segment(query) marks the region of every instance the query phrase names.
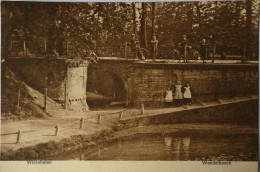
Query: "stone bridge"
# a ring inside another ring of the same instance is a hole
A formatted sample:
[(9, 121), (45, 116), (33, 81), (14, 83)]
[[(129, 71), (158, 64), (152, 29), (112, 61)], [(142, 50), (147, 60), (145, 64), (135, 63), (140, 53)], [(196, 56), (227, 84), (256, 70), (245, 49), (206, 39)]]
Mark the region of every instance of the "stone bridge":
[(164, 94), (166, 89), (172, 88), (179, 79), (183, 85), (189, 82), (191, 89), (194, 101), (213, 100), (223, 97), (231, 97), (237, 95), (243, 95), (258, 94), (258, 64), (213, 64), (191, 63), (175, 63), (147, 61), (106, 58), (99, 59), (97, 63), (80, 62), (76, 64), (72, 64), (68, 63), (63, 59), (50, 60), (42, 58), (14, 58), (7, 61), (17, 74), (26, 82), (34, 88), (43, 92), (43, 88), (48, 88), (48, 95), (55, 100), (70, 106), (85, 104), (88, 99), (86, 95), (87, 91), (92, 92), (99, 93), (108, 97), (112, 97), (116, 100), (126, 102), (127, 106), (139, 107), (142, 102), (147, 107), (161, 107), (164, 103)]
[(115, 91), (120, 90), (121, 93), (125, 91), (125, 95), (121, 95), (125, 100), (129, 106), (139, 107), (142, 101), (146, 107), (158, 107), (164, 105), (164, 96), (165, 90), (173, 87), (179, 79), (183, 85), (189, 82), (191, 89), (194, 101), (215, 100), (222, 97), (232, 97), (236, 95), (258, 94), (258, 64), (218, 64), (186, 63), (169, 63), (165, 62), (163, 63), (148, 61), (116, 59), (106, 59), (104, 58), (99, 60), (99, 62), (95, 64), (90, 64), (88, 70), (88, 86), (93, 89), (94, 88), (104, 90), (108, 87), (113, 87)]

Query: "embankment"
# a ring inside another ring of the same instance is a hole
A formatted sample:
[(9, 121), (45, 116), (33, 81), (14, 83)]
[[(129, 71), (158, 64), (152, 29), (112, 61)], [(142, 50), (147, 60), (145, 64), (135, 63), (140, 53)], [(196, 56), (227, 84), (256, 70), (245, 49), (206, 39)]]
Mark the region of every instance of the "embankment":
[(254, 126), (258, 126), (258, 98), (253, 98), (249, 100), (240, 100), (235, 102), (231, 102), (214, 105), (207, 105), (203, 107), (199, 107), (185, 110), (168, 113), (160, 114), (155, 114), (147, 116), (141, 116), (133, 118), (124, 119), (120, 121), (120, 123), (115, 126), (115, 130), (121, 130), (134, 127), (137, 127), (141, 125), (151, 125), (166, 124), (189, 123), (228, 123), (249, 124)]
[[(242, 132), (240, 125), (241, 126), (250, 126), (255, 130), (258, 125), (258, 98), (249, 98), (247, 99), (239, 100), (232, 102), (222, 102), (222, 104), (209, 105), (205, 105), (202, 107), (191, 106), (184, 110), (171, 112), (170, 113), (156, 114), (133, 117), (121, 120), (115, 124), (113, 129), (109, 128), (104, 129), (91, 135), (81, 134), (83, 135), (75, 135), (56, 142), (52, 141), (47, 143), (44, 143), (29, 147), (19, 149), (15, 151), (6, 152), (2, 152), (1, 160), (31, 160), (42, 159), (49, 160), (56, 156), (71, 153), (77, 150), (88, 149), (97, 144), (104, 142), (112, 141), (118, 138), (139, 133), (161, 132), (165, 133), (170, 132), (183, 131), (188, 129), (189, 132), (201, 126), (207, 125), (207, 128), (213, 131), (221, 129), (223, 127), (229, 127), (229, 130), (221, 130), (226, 131), (233, 130), (233, 132)], [(249, 133), (252, 131), (247, 129), (243, 133)], [(158, 126), (155, 131), (152, 126)], [(145, 126), (140, 129), (138, 126)], [(181, 124), (183, 126), (178, 128)], [(219, 127), (214, 127), (216, 125)]]

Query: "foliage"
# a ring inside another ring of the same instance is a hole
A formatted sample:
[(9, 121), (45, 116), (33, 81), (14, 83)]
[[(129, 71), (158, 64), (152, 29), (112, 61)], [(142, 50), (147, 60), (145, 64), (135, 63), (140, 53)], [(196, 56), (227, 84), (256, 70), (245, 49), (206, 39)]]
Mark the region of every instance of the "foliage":
[[(247, 19), (246, 12), (246, 3), (243, 1), (210, 1), (206, 2), (187, 2), (165, 3), (161, 3), (157, 5), (157, 9), (158, 15), (157, 19), (159, 40), (160, 46), (166, 50), (170, 48), (176, 48), (177, 43), (179, 43), (182, 35), (187, 35), (191, 45), (195, 49), (199, 50), (199, 41), (204, 38), (209, 39), (209, 35), (214, 35), (217, 43), (217, 53), (221, 53), (225, 52), (228, 54), (241, 55), (243, 50), (243, 46), (245, 39), (244, 35), (247, 31), (245, 24)], [(252, 30), (255, 30), (249, 33), (252, 38), (252, 47), (257, 55), (258, 47), (257, 45), (258, 41), (258, 18), (254, 17), (252, 24)], [(256, 16), (259, 12), (258, 5), (258, 1), (253, 1), (252, 6), (253, 12), (252, 16)]]
[[(252, 51), (249, 58), (256, 57), (258, 53), (258, 21), (259, 5), (257, 0), (249, 2), (243, 1), (205, 1), (183, 2), (157, 2), (154, 10), (151, 3), (142, 3), (138, 2), (126, 3), (68, 3), (62, 2), (58, 3), (42, 2), (2, 2), (2, 56), (19, 55), (23, 55), (23, 41), (26, 40), (26, 54), (42, 54), (46, 56), (66, 56), (66, 58), (73, 58), (79, 56), (84, 57), (88, 57), (95, 53), (99, 56), (101, 54), (110, 56), (112, 50), (121, 51), (125, 44), (130, 46), (131, 51), (134, 51), (134, 42), (133, 34), (140, 42), (142, 48), (151, 49), (150, 41), (154, 30), (159, 43), (159, 56), (163, 57), (169, 52), (176, 48), (183, 35), (187, 35), (190, 44), (195, 50), (199, 50), (199, 45), (202, 38), (208, 39), (211, 34), (216, 38), (217, 49), (217, 53), (224, 53), (238, 55), (243, 54), (243, 47), (246, 42), (248, 51)], [(155, 25), (153, 25), (153, 11), (155, 14)], [(13, 40), (17, 41), (12, 43), (12, 51), (10, 45)], [(16, 49), (16, 54), (10, 53)]]

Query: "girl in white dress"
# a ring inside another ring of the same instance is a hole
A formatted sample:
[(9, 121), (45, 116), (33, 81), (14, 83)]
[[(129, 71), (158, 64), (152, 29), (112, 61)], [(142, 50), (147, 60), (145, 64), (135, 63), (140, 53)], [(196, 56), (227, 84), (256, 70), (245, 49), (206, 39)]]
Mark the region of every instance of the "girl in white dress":
[(184, 99), (186, 104), (191, 104), (192, 103), (191, 100), (191, 93), (189, 83), (186, 83), (184, 89), (185, 89), (184, 92)]
[(172, 90), (168, 89), (166, 91), (165, 102), (168, 106), (169, 108), (172, 104), (173, 100)]
[(178, 106), (180, 106), (181, 102), (181, 101), (183, 98), (183, 96), (181, 90), (182, 86), (180, 81), (177, 81), (177, 85), (175, 85), (175, 93), (174, 100), (176, 100), (177, 107)]

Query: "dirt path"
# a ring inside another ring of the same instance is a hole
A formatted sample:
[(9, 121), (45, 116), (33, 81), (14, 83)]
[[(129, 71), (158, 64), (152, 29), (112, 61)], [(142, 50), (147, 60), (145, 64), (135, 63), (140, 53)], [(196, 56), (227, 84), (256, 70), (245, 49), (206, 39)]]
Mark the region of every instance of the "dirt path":
[[(42, 143), (46, 143), (52, 141), (59, 141), (65, 138), (69, 138), (75, 135), (92, 135), (103, 130), (111, 131), (113, 126), (119, 119), (119, 112), (125, 109), (117, 109), (115, 110), (93, 111), (84, 112), (74, 111), (63, 111), (57, 110), (57, 112), (53, 111), (51, 112), (53, 117), (51, 117), (44, 119), (35, 119), (19, 121), (2, 121), (1, 126), (1, 149), (2, 153), (36, 145)], [(181, 111), (189, 109), (205, 107), (211, 106), (232, 102), (256, 98), (255, 96), (249, 96), (247, 97), (238, 97), (230, 99), (222, 99), (217, 102), (198, 103), (191, 106), (184, 106), (176, 108), (172, 108), (154, 109), (145, 110), (145, 115), (150, 115), (167, 113), (177, 111)], [(202, 126), (208, 128), (212, 127), (215, 129), (220, 126), (207, 125), (199, 124), (192, 124), (186, 125), (179, 124), (171, 128), (174, 130), (178, 130), (183, 129), (188, 127), (191, 128)], [(123, 112), (123, 118), (133, 118), (139, 116), (141, 111), (138, 109), (129, 109)], [(17, 134), (7, 134), (10, 133), (16, 133), (20, 129), (22, 132), (20, 142), (16, 144)], [(131, 129), (126, 132), (131, 133), (130, 134), (140, 130), (140, 132), (148, 131), (146, 126), (146, 129)], [(55, 137), (55, 129), (56, 124), (60, 125), (59, 135)], [(81, 116), (85, 119), (83, 129), (79, 129)], [(99, 113), (101, 116), (101, 123), (97, 123)], [(245, 128), (242, 130), (246, 132), (251, 129)], [(236, 126), (232, 128), (236, 130), (240, 128)], [(165, 124), (166, 128), (162, 127), (165, 131), (167, 127)], [(122, 130), (121, 134), (124, 133)], [(229, 127), (233, 126), (226, 126)]]

